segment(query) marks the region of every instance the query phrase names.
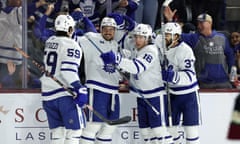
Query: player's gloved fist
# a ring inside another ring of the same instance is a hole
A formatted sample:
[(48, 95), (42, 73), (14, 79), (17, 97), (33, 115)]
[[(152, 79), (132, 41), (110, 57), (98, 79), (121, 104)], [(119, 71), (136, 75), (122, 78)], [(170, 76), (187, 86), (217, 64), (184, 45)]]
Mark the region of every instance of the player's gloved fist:
[(88, 96), (87, 87), (82, 85), (81, 85), (80, 81), (76, 81), (71, 84), (73, 86), (74, 90), (75, 94), (76, 92), (77, 97), (75, 99), (74, 97), (74, 102), (80, 106), (78, 107), (83, 107), (86, 103), (87, 105), (88, 100)]
[(79, 88), (77, 96), (74, 100), (75, 103), (79, 105), (79, 107), (83, 107), (88, 101), (88, 96), (87, 87), (83, 86), (84, 87)]
[(116, 57), (113, 51), (108, 51), (110, 52), (102, 53), (100, 56), (103, 61), (105, 65), (110, 64), (115, 64), (116, 62)]
[(173, 70), (173, 66), (171, 64), (167, 69), (166, 71), (166, 69), (162, 69), (162, 79), (167, 82), (170, 82), (175, 84), (179, 81), (180, 77), (179, 77), (178, 73)]
[(82, 12), (80, 11), (73, 11), (71, 14), (72, 18), (73, 16), (74, 21), (81, 21), (82, 20), (84, 16)]

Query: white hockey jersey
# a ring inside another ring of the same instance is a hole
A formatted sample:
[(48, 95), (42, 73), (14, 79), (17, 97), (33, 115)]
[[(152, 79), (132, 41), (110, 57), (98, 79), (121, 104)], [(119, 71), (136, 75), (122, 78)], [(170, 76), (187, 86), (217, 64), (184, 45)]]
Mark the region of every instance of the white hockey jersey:
[(7, 13), (8, 12), (2, 11), (1, 10), (0, 17), (0, 31), (1, 29), (0, 36), (0, 52), (1, 50), (0, 57), (0, 63), (8, 63), (6, 62), (11, 61), (15, 64), (18, 65), (22, 63), (22, 55), (13, 48), (15, 46), (19, 48), (22, 48), (22, 7), (14, 7), (12, 10)]
[[(169, 92), (177, 95), (178, 94), (187, 94), (195, 91), (199, 89), (198, 82), (196, 76), (195, 65), (194, 67), (195, 61), (195, 57), (193, 52), (191, 48), (185, 42), (181, 42), (180, 44), (175, 47), (165, 51), (167, 59), (168, 59), (169, 65), (173, 65), (173, 70), (178, 74), (180, 78), (178, 82), (176, 84), (170, 83), (169, 84)], [(164, 53), (163, 47), (161, 44), (162, 39), (161, 35), (158, 35), (156, 39), (156, 43), (155, 43), (160, 50), (162, 56)]]
[[(97, 89), (107, 93), (113, 93), (113, 94), (118, 92), (119, 83), (120, 75), (118, 71), (112, 72), (114, 73), (109, 73), (103, 70), (104, 63), (100, 57), (101, 53), (100, 50), (101, 51), (104, 52), (108, 52), (112, 50), (116, 54), (118, 50), (118, 45), (116, 41), (114, 40), (110, 41), (106, 41), (102, 36), (100, 33), (97, 33), (89, 32), (84, 35), (86, 36), (78, 37), (77, 41), (80, 46), (82, 47), (84, 55), (85, 69), (86, 79), (86, 83), (87, 87)], [(98, 49), (99, 48), (100, 52)]]
[(122, 58), (119, 64), (119, 68), (123, 69), (123, 70), (128, 72), (131, 73), (130, 80), (132, 85), (135, 89), (130, 89), (134, 92), (136, 92), (136, 89), (135, 91), (136, 88), (138, 93), (139, 91), (145, 98), (149, 98), (158, 96), (162, 94), (165, 94), (165, 91), (161, 75), (161, 70), (160, 61), (158, 55), (158, 51), (155, 45), (148, 45), (139, 50), (133, 49), (132, 50), (132, 54), (131, 59), (126, 58)]
[[(82, 56), (82, 50), (77, 43), (73, 40), (67, 37), (61, 37), (51, 36), (46, 42), (44, 52), (44, 58), (45, 70), (46, 70), (57, 79), (65, 85), (63, 86), (69, 87), (70, 89), (71, 85), (70, 84), (75, 81), (79, 80), (78, 72), (78, 68), (80, 65), (81, 60)], [(72, 96), (68, 92), (55, 81), (49, 77), (44, 74), (41, 78), (42, 86), (42, 92), (43, 100), (50, 100), (64, 96)]]

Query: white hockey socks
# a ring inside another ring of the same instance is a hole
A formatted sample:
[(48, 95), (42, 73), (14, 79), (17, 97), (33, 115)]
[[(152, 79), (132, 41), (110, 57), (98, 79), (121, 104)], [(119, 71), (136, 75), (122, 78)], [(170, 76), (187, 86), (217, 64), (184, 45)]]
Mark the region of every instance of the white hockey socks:
[(184, 126), (184, 130), (186, 134), (186, 144), (200, 144), (199, 131), (199, 127), (197, 126)]
[(173, 144), (173, 139), (172, 135), (168, 132), (166, 127), (158, 127), (154, 128), (150, 130), (152, 135), (156, 137), (157, 139), (157, 144)]
[(151, 139), (150, 132), (150, 128), (140, 128), (140, 131), (144, 141), (144, 144), (151, 144)]
[(101, 123), (93, 122), (88, 122), (85, 129), (83, 129), (82, 135), (80, 140), (80, 144), (94, 144), (95, 142), (96, 133), (98, 132), (101, 127)]
[(57, 128), (49, 130), (52, 132), (51, 144), (64, 144), (65, 136), (65, 128), (63, 127), (59, 127)]
[(115, 130), (116, 130), (116, 126), (112, 126), (105, 124), (103, 124), (97, 135), (96, 141), (95, 144), (111, 144), (112, 142), (112, 136)]
[(174, 144), (181, 144), (184, 138), (184, 134), (180, 134), (178, 131), (180, 130), (180, 127), (178, 126), (171, 126), (173, 127), (168, 127), (168, 131), (169, 131), (173, 138)]
[(65, 144), (79, 144), (79, 142), (82, 132), (82, 130), (66, 130), (66, 137), (64, 143)]

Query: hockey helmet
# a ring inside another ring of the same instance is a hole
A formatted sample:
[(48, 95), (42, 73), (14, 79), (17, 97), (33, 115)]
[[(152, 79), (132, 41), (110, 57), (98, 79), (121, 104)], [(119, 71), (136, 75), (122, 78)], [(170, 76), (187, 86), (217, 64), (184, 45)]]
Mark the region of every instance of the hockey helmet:
[(147, 24), (139, 24), (134, 28), (133, 33), (135, 35), (139, 35), (144, 36), (148, 38), (151, 36), (152, 36), (153, 31), (152, 30), (151, 26)]
[(165, 33), (169, 33), (173, 35), (176, 34), (177, 34), (181, 35), (182, 31), (182, 30), (181, 26), (177, 23), (173, 22), (168, 22), (170, 23), (166, 23), (164, 27), (164, 31)]
[(122, 30), (123, 28), (124, 30), (125, 25), (125, 21), (123, 17), (124, 16), (118, 13), (111, 13), (107, 15), (109, 16), (107, 17), (110, 17), (114, 19), (117, 25), (117, 28)]
[(101, 22), (101, 28), (104, 26), (110, 26), (116, 28), (117, 28), (117, 25), (115, 20), (113, 19), (115, 18), (105, 17), (104, 17)]
[(55, 27), (56, 31), (61, 31), (68, 32), (70, 27), (74, 28), (75, 24), (75, 22), (71, 16), (69, 15), (59, 15), (55, 20)]

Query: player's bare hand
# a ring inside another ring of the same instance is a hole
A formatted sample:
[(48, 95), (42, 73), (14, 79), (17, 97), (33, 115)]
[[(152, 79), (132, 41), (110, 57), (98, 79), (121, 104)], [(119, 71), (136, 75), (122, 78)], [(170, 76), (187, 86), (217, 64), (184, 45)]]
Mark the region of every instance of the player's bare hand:
[(172, 21), (174, 16), (177, 11), (176, 8), (173, 12), (169, 6), (168, 6), (164, 8), (164, 15), (167, 20), (168, 21)]
[(47, 8), (45, 12), (45, 13), (48, 17), (54, 10), (54, 3), (49, 3)]
[(48, 3), (44, 0), (38, 0), (40, 1), (36, 2), (36, 6), (37, 8), (46, 4)]
[(128, 6), (128, 0), (120, 0), (119, 3), (119, 7), (124, 7)]
[(12, 75), (16, 70), (16, 66), (12, 61), (8, 61), (7, 66), (9, 74), (10, 75)]

